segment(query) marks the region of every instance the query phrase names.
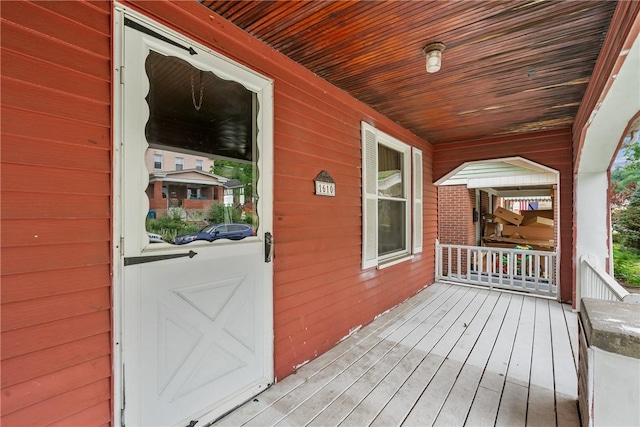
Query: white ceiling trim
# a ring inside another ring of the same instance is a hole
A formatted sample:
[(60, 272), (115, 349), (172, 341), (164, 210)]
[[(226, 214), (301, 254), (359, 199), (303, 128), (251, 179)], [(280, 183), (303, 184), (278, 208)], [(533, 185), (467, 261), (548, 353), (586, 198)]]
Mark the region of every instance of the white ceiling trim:
[(477, 178), (471, 178), (467, 180), (467, 188), (477, 188), (490, 187), (494, 188), (501, 187), (528, 186), (553, 185), (557, 183), (557, 175), (550, 173), (543, 173), (539, 174), (535, 174), (497, 177)]
[[(438, 180), (433, 184), (446, 186), (451, 185), (466, 185), (470, 188), (525, 185), (538, 185), (555, 184), (557, 180), (557, 171), (521, 157), (510, 157), (508, 158), (466, 162)], [(552, 176), (552, 182), (549, 181)]]

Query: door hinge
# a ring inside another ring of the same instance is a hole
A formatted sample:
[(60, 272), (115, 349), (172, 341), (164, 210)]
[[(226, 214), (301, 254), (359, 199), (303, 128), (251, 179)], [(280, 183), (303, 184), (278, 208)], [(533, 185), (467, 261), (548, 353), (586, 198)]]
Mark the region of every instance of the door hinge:
[(119, 76), (120, 84), (123, 85), (125, 84), (125, 78), (124, 74), (125, 68), (123, 64), (119, 69)]

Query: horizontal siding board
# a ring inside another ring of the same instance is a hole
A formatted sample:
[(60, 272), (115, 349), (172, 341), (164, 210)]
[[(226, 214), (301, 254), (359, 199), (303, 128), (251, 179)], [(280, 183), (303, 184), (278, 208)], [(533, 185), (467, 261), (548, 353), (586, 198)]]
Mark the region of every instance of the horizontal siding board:
[(54, 166), (61, 169), (70, 169), (110, 173), (111, 169), (110, 154), (108, 150), (76, 145), (24, 137), (7, 134), (2, 134), (3, 149), (2, 156), (2, 163), (8, 163), (46, 167)]
[(24, 328), (4, 332), (1, 346), (2, 352), (1, 356), (2, 360), (11, 358), (52, 347), (79, 339), (96, 335), (110, 331), (110, 314), (107, 310), (86, 314)]
[(0, 56), (3, 64), (2, 74), (15, 80), (26, 82), (81, 97), (109, 102), (111, 91), (110, 81), (101, 79), (54, 64), (46, 62), (11, 51), (3, 49)]
[[(307, 271), (305, 277), (297, 277), (297, 271), (279, 271), (276, 266), (276, 275), (274, 286), (274, 296), (275, 300), (300, 293), (307, 289), (323, 286), (331, 282), (349, 278), (352, 280), (357, 271), (355, 266), (349, 265), (345, 267), (335, 268), (329, 271), (325, 269), (320, 271)], [(351, 261), (358, 257), (354, 256)]]
[(90, 242), (54, 245), (20, 247), (16, 247), (4, 252), (1, 262), (3, 275), (26, 273), (37, 271), (44, 271), (104, 264), (110, 264), (111, 251), (109, 242)]
[(307, 214), (322, 217), (337, 215), (357, 215), (361, 214), (361, 201), (360, 197), (351, 197), (348, 204), (343, 201), (340, 204), (327, 202), (328, 203), (318, 203), (314, 207), (314, 209), (310, 211), (308, 205), (294, 201), (283, 201), (278, 203), (277, 210), (274, 211), (274, 216), (285, 215), (302, 215)]
[[(298, 149), (300, 153), (318, 157), (325, 157), (346, 163), (352, 164), (354, 160), (359, 159), (361, 151), (360, 146), (349, 145), (340, 143), (339, 136), (335, 135), (329, 135), (321, 136), (310, 135), (302, 128), (296, 129), (295, 125), (288, 129), (290, 132), (285, 132), (285, 129), (280, 128), (278, 132), (278, 146), (283, 148), (294, 149)], [(299, 132), (291, 132), (294, 130), (299, 130)]]
[(104, 426), (111, 425), (111, 416), (112, 410), (110, 401), (103, 401), (96, 405), (83, 410), (72, 415), (66, 418), (50, 424), (49, 427), (85, 426), (91, 425), (100, 426)]
[(108, 218), (98, 219), (70, 219), (17, 220), (5, 220), (1, 232), (1, 244), (3, 248), (15, 246), (46, 245), (88, 242), (110, 241), (110, 222)]
[(334, 127), (334, 123), (338, 123), (335, 118), (326, 116), (322, 111), (316, 110), (313, 117), (306, 116), (300, 112), (310, 109), (301, 105), (296, 108), (286, 108), (276, 103), (275, 110), (276, 117), (280, 118), (277, 123), (276, 132), (281, 132), (293, 136), (305, 138), (313, 137), (328, 138), (335, 140), (338, 150), (342, 144), (353, 147), (354, 144), (347, 144), (346, 141), (357, 141), (359, 130), (357, 121), (352, 122), (352, 125), (343, 129)]
[(58, 421), (83, 410), (83, 409), (90, 408), (102, 402), (110, 401), (111, 388), (110, 379), (107, 378), (70, 391), (62, 395), (56, 396), (44, 401), (2, 417), (2, 425), (13, 426), (24, 425), (24, 421), (28, 419), (28, 424), (33, 425), (40, 425), (49, 424)]
[(6, 425), (49, 424), (102, 404), (103, 418), (90, 421), (101, 425), (110, 420), (111, 378), (111, 188), (111, 50), (111, 2), (40, 2), (16, 1), (2, 3), (2, 37), (0, 41), (0, 59), (2, 63), (2, 183), (1, 203), (3, 256), (1, 261), (2, 287), (2, 423)]
[(110, 105), (106, 103), (70, 95), (66, 93), (47, 89), (9, 78), (3, 75), (1, 81), (3, 92), (3, 104), (13, 107), (80, 121), (109, 127), (110, 121)]
[(71, 8), (68, 1), (38, 1), (37, 5), (49, 11), (67, 19), (73, 21), (74, 25), (78, 24), (98, 32), (110, 38), (111, 34), (111, 12), (112, 3), (107, 0), (91, 0), (89, 1), (74, 1)]
[(3, 304), (58, 295), (62, 295), (91, 289), (108, 288), (111, 283), (109, 265), (104, 264), (79, 268), (61, 269), (53, 271), (32, 272), (14, 275), (6, 275), (2, 277), (2, 285), (0, 289), (2, 302)]
[[(279, 241), (283, 242), (307, 242), (310, 244), (311, 241), (319, 240), (322, 244), (322, 240), (328, 237), (334, 241), (339, 235), (335, 235), (330, 231), (329, 232), (313, 227), (315, 228), (309, 228), (305, 230), (295, 229), (283, 229), (277, 228)], [(353, 231), (348, 232), (347, 236), (360, 236), (356, 228), (352, 228)], [(322, 219), (318, 217), (318, 221), (322, 221)]]
[[(344, 243), (331, 247), (327, 238), (324, 245), (313, 242), (308, 244), (306, 248), (301, 248), (298, 253), (293, 253), (291, 248), (287, 248), (288, 243), (285, 243), (278, 247), (281, 257), (279, 261), (279, 269), (286, 270), (293, 270), (327, 262), (335, 261), (360, 251), (359, 244), (359, 238), (350, 238)], [(299, 248), (301, 244), (293, 246)]]
[(2, 178), (1, 189), (5, 191), (29, 192), (55, 194), (73, 194), (81, 197), (86, 194), (93, 195), (102, 195), (109, 196), (111, 187), (111, 175), (105, 172), (61, 169), (55, 168), (56, 164), (49, 167), (4, 163), (1, 174)]
[[(97, 31), (91, 26), (82, 25), (65, 16), (42, 7), (36, 2), (19, 1), (10, 3), (2, 7), (3, 19), (13, 22), (21, 22), (23, 26), (34, 32), (45, 35), (66, 44), (88, 51), (106, 58), (110, 57), (110, 39), (109, 34)], [(100, 21), (96, 24), (100, 26)]]
[[(346, 164), (336, 159), (330, 159), (320, 156), (301, 155), (294, 150), (283, 148), (279, 149), (274, 159), (274, 165), (283, 167), (283, 171), (287, 171), (287, 166), (298, 165), (296, 167), (307, 168), (307, 174), (313, 174), (312, 179), (323, 169), (332, 171), (332, 173), (339, 173), (347, 175), (354, 172), (355, 166)], [(276, 178), (280, 175), (276, 174)], [(321, 165), (322, 169), (318, 166)]]
[[(111, 361), (109, 355), (101, 357), (28, 381), (2, 389), (2, 415), (6, 415), (53, 397), (63, 394), (68, 390), (76, 389), (109, 377), (111, 372)], [(34, 384), (39, 385), (34, 388)]]
[(30, 218), (34, 219), (55, 218), (111, 218), (111, 198), (107, 196), (86, 195), (80, 196), (72, 194), (40, 194), (3, 191), (1, 211), (3, 219), (25, 219)]
[(110, 354), (110, 333), (98, 335), (78, 340), (62, 345), (3, 361), (2, 378), (2, 389), (68, 368)]
[(353, 275), (355, 268), (354, 260), (358, 258), (359, 254), (355, 253), (348, 257), (329, 262), (317, 263), (313, 265), (301, 267), (294, 270), (277, 270), (282, 281), (286, 283), (287, 281), (296, 282), (307, 280), (320, 276), (325, 278), (324, 280), (331, 276), (331, 271), (338, 271), (343, 268), (351, 270)]
[[(51, 143), (58, 142), (78, 146), (109, 150), (111, 146), (109, 126), (102, 126), (62, 117), (56, 117), (32, 111), (8, 107), (4, 104), (1, 111), (2, 129), (3, 136), (7, 134), (25, 138), (33, 138), (47, 141)], [(37, 122), (38, 126), (34, 126)]]
[(312, 106), (317, 109), (330, 116), (329, 122), (335, 123), (335, 126), (344, 132), (348, 132), (351, 127), (361, 119), (361, 114), (356, 110), (347, 105), (341, 100), (330, 94), (323, 92), (321, 96), (318, 93), (309, 91), (302, 87), (295, 85), (292, 81), (286, 80), (278, 80), (278, 97), (276, 100), (278, 104), (291, 109), (303, 109)]
[[(2, 38), (0, 45), (3, 49), (7, 49), (16, 52), (73, 70), (108, 81), (111, 75), (109, 56), (100, 56), (91, 51), (84, 50), (69, 44), (65, 44), (42, 34), (33, 31), (5, 20), (3, 21)], [(7, 7), (3, 5), (3, 15)], [(9, 2), (13, 4), (18, 2)]]
[(277, 154), (274, 161), (274, 166), (283, 168), (278, 173), (274, 175), (274, 180), (284, 180), (292, 178), (297, 179), (315, 178), (320, 170), (327, 170), (333, 178), (348, 183), (348, 185), (357, 187), (360, 180), (360, 167), (356, 167), (338, 159), (329, 158), (322, 156), (300, 155), (299, 158), (305, 160), (304, 164), (296, 162), (296, 150), (282, 147)]
[(3, 332), (15, 330), (36, 325), (41, 325), (46, 323), (110, 309), (110, 290), (106, 288), (98, 288), (72, 293), (46, 297), (35, 300), (28, 300), (3, 304), (1, 316)]

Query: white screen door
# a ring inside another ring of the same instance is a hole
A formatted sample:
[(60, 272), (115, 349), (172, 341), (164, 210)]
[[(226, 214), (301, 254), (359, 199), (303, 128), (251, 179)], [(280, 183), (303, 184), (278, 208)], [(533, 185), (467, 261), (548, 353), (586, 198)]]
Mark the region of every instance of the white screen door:
[[(265, 78), (133, 14), (122, 12), (115, 14), (123, 39), (120, 72), (121, 141), (118, 178), (122, 196), (120, 219), (121, 223), (122, 301), (123, 420), (126, 425), (204, 425), (266, 388), (273, 380), (272, 266), (270, 259), (272, 189), (272, 82)], [(163, 155), (162, 170), (153, 159)]]

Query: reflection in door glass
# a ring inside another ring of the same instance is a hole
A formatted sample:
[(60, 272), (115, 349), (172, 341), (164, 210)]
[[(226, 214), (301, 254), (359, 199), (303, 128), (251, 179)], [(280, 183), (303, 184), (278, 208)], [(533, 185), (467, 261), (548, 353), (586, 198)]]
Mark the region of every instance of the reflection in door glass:
[(186, 244), (196, 241), (237, 240), (256, 234), (258, 226), (257, 161), (258, 151), (256, 147), (258, 106), (256, 94), (237, 82), (220, 78), (212, 72), (200, 70), (182, 59), (162, 55), (151, 51), (145, 65), (150, 89), (146, 98), (149, 109), (149, 119), (145, 126), (145, 134), (149, 146), (144, 156), (149, 174), (149, 183), (146, 192), (149, 202), (146, 224), (151, 242)]

